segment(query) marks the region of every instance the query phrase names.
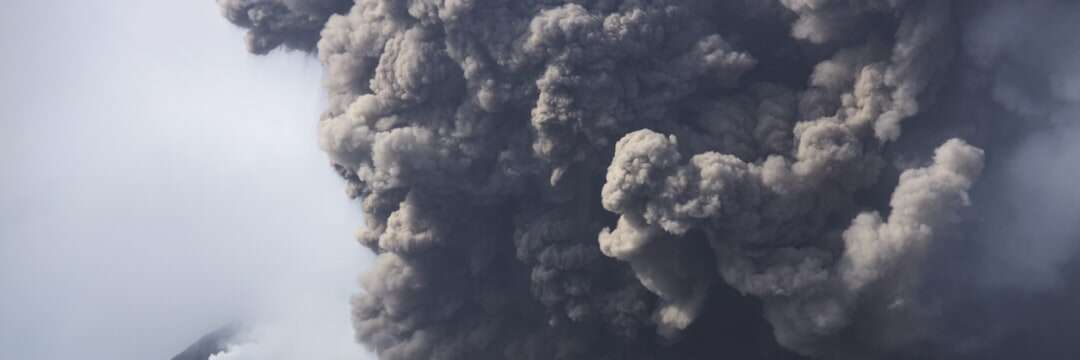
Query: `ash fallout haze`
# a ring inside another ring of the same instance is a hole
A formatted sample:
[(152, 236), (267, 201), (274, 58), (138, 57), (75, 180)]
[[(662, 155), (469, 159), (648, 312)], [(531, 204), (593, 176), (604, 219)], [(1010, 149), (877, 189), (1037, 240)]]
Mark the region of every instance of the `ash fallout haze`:
[(310, 53), (321, 62), (327, 106), (318, 125), (319, 144), (362, 207), (364, 224), (356, 238), (377, 255), (350, 309), (356, 340), (384, 359), (1070, 359), (1080, 323), (1080, 191), (1074, 185), (1080, 163), (1080, 1), (1051, 0), (217, 0), (226, 19), (245, 29), (247, 50), (258, 55), (290, 50)]

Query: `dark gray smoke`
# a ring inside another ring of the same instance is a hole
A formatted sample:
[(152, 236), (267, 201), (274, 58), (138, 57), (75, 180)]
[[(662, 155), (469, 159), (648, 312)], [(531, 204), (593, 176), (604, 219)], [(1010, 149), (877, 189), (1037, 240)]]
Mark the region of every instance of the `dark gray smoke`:
[(1062, 358), (1071, 352), (1068, 336), (1080, 322), (1077, 250), (1080, 243), (1080, 197), (1069, 181), (1079, 175), (1080, 61), (1080, 2), (1055, 0), (218, 0), (227, 19), (248, 29), (248, 50), (262, 54), (279, 47), (313, 52), (324, 65), (329, 107), (319, 123), (320, 144), (348, 185), (348, 195), (362, 200), (365, 223), (358, 241), (379, 255), (352, 307), (357, 339), (386, 359), (507, 359), (918, 358)]
[(234, 24), (248, 29), (245, 41), (249, 51), (258, 54), (265, 54), (279, 46), (294, 50), (313, 51), (320, 38), (319, 33), (330, 16), (335, 13), (346, 12), (352, 5), (352, 0), (217, 0), (224, 16)]

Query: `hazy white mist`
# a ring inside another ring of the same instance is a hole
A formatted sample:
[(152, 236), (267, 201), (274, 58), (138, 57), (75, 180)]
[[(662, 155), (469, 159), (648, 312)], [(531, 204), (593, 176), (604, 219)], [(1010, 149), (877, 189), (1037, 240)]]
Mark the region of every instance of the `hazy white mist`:
[[(361, 221), (315, 143), (315, 125), (321, 105), (318, 61), (298, 53), (259, 58), (244, 53), (241, 32), (221, 18), (213, 1), (156, 1), (110, 0), (79, 2), (14, 1), (0, 17), (0, 152), (0, 338), (0, 359), (167, 359), (210, 330), (233, 321), (253, 321), (259, 344), (246, 346), (261, 359), (332, 358), (312, 351), (354, 358), (362, 350), (352, 341), (347, 302), (365, 257), (350, 236)], [(221, 358), (241, 359), (239, 351)]]

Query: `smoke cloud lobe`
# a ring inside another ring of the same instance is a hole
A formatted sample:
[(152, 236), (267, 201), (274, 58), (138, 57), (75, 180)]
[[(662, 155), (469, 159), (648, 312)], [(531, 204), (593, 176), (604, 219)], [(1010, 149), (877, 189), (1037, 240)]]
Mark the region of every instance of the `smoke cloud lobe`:
[[(1080, 5), (1066, 0), (730, 0), (217, 0), (227, 20), (248, 29), (248, 50), (261, 55), (278, 48), (312, 52), (324, 65), (328, 107), (317, 127), (321, 146), (362, 207), (365, 224), (356, 237), (378, 257), (351, 309), (357, 339), (386, 359), (565, 359), (832, 358), (982, 358), (1041, 343), (1037, 355), (1066, 355), (1059, 331), (1033, 325), (1067, 308), (1080, 291), (1069, 283), (1080, 236), (1073, 202), (1036, 200), (1077, 197), (1064, 180), (1080, 173), (1074, 165), (1048, 169), (1034, 165), (1042, 159), (1075, 164), (1078, 152), (1067, 140), (1046, 140), (1046, 133), (1074, 134), (1080, 111), (1080, 41)], [(982, 315), (1004, 309), (1018, 314), (981, 327)], [(1046, 216), (1011, 216), (1042, 211)], [(1047, 300), (1032, 304), (1032, 293)]]

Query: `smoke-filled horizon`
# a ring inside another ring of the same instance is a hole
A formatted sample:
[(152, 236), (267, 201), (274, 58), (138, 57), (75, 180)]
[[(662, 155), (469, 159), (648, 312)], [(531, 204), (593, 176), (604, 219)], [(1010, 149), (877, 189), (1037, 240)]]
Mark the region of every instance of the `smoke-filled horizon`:
[(547, 0), (217, 0), (227, 20), (248, 30), (245, 41), (250, 52), (265, 55), (276, 49), (310, 52), (321, 61), (329, 104), (319, 124), (319, 143), (362, 207), (365, 226), (356, 237), (377, 256), (351, 308), (356, 339), (385, 359), (509, 359), (888, 358), (1059, 358), (1069, 354), (1070, 330), (1080, 324), (1077, 252), (1080, 241), (1080, 194), (1070, 183), (1080, 172), (1080, 41), (1080, 3), (1062, 0)]

